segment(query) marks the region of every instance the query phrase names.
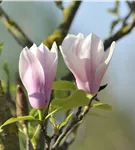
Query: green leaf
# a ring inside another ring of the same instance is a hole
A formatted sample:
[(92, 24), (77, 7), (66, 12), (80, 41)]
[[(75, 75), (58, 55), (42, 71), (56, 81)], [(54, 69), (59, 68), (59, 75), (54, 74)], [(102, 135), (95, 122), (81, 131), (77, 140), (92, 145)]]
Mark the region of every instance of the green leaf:
[(45, 119), (49, 119), (48, 118), (62, 108), (60, 107), (57, 109), (56, 109), (48, 114), (45, 118)]
[(38, 111), (35, 109), (31, 109), (29, 113), (30, 115), (36, 118), (38, 115)]
[(61, 98), (66, 98), (70, 95), (69, 91), (63, 90), (57, 90), (53, 91), (53, 93), (54, 97)]
[(60, 129), (66, 125), (69, 121), (73, 114), (73, 111), (72, 113), (68, 115), (66, 119), (65, 118), (64, 122), (60, 123), (58, 127)]
[(112, 32), (115, 27), (120, 21), (120, 19), (115, 19), (117, 20), (112, 21), (111, 26), (110, 33), (112, 33)]
[(88, 105), (89, 102), (92, 97), (93, 96), (89, 94), (82, 90), (77, 90), (71, 94), (68, 98), (61, 98), (63, 99), (58, 98), (54, 98), (51, 103), (51, 107), (48, 109), (51, 109), (51, 111), (55, 109), (62, 108), (59, 110), (63, 110), (65, 111), (71, 109), (76, 108), (80, 106), (84, 106)]
[(0, 129), (5, 126), (10, 124), (13, 123), (23, 120), (37, 120), (32, 116), (20, 116), (16, 118), (11, 118), (7, 120), (4, 124), (0, 126)]
[(56, 121), (53, 115), (51, 115), (50, 120), (52, 123), (55, 128), (57, 125)]
[(107, 11), (112, 14), (115, 15), (117, 15), (118, 11), (117, 13), (117, 9), (108, 9)]
[(74, 83), (69, 81), (59, 80), (61, 81), (55, 81), (53, 84), (52, 89), (55, 90), (76, 90), (76, 87)]
[(108, 104), (100, 103), (95, 103), (97, 104), (93, 104), (92, 108), (97, 108), (105, 110), (110, 111), (112, 110), (112, 106)]
[(119, 13), (119, 3), (120, 5), (119, 1), (115, 1), (115, 7), (112, 9), (110, 9), (106, 10), (110, 13), (114, 15), (118, 15)]

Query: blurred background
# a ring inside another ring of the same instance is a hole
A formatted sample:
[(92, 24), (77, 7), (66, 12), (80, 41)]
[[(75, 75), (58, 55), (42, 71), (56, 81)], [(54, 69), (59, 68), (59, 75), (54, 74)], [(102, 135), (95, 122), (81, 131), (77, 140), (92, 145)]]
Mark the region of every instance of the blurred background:
[[(135, 41), (135, 30), (133, 29), (132, 31), (121, 39), (116, 42), (116, 46), (114, 54), (110, 64), (102, 82), (102, 84), (108, 83), (107, 88), (101, 92), (98, 97), (102, 101), (112, 105), (113, 107), (113, 111), (109, 112), (98, 110), (93, 111), (100, 114), (104, 117), (100, 117), (88, 115), (79, 130), (76, 140), (69, 149), (72, 150), (117, 150), (135, 150), (135, 93)], [(29, 38), (38, 45), (54, 31), (58, 26), (62, 18), (62, 14), (60, 9), (56, 5), (54, 2), (36, 2), (2, 2), (1, 6), (8, 15), (10, 17), (18, 24)], [(104, 2), (92, 1), (94, 2), (83, 1), (80, 6), (72, 23), (69, 33), (76, 34), (80, 32), (86, 35), (90, 34), (92, 32), (104, 40), (110, 35), (110, 30), (111, 24), (113, 20), (117, 19), (117, 17), (107, 11), (109, 9), (115, 6), (114, 2)], [(15, 84), (15, 73), (18, 72), (18, 67), (19, 55), (22, 49), (22, 48), (16, 41), (8, 31), (1, 19), (0, 26), (0, 39), (4, 44), (4, 46), (0, 58), (0, 79), (6, 81), (6, 76), (3, 67), (4, 62), (7, 61), (9, 67), (11, 78), (12, 84)], [(59, 68), (57, 74), (57, 80), (68, 73), (68, 70), (64, 64), (60, 54), (59, 61)], [(121, 17), (126, 15), (128, 11), (128, 7), (124, 1), (120, 2), (119, 13)], [(64, 6), (68, 6), (69, 2), (64, 2)], [(118, 29), (120, 26), (118, 24), (114, 31)]]

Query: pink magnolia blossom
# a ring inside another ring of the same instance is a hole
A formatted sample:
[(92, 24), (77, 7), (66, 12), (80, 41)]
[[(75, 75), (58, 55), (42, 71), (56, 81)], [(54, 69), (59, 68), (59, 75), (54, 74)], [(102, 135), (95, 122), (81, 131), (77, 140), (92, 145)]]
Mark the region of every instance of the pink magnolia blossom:
[(51, 90), (54, 79), (56, 74), (58, 61), (58, 55), (56, 43), (54, 42), (52, 46), (51, 51), (42, 43), (38, 48), (35, 43), (29, 50), (26, 46), (24, 49), (23, 49), (20, 55), (19, 62), (19, 71), (21, 80), (27, 91), (30, 103), (33, 108), (37, 109), (41, 109), (48, 106), (50, 99)]
[(93, 34), (91, 34), (85, 37), (81, 33), (76, 36), (74, 35), (67, 35), (63, 41), (62, 45), (60, 47), (61, 52), (63, 56), (65, 62), (70, 71), (73, 73), (76, 80), (77, 85), (78, 89), (81, 89), (85, 91), (94, 95), (95, 94), (98, 92), (102, 79), (105, 73), (112, 56), (115, 45), (115, 42), (112, 43), (109, 50), (105, 52), (103, 43), (100, 38)]

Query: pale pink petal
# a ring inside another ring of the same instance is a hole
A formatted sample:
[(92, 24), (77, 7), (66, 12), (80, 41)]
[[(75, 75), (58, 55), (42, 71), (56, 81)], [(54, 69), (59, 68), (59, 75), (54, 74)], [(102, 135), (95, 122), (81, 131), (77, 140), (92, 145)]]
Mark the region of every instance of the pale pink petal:
[(56, 43), (54, 42), (52, 46), (51, 51), (42, 43), (39, 47), (38, 49), (39, 49), (36, 56), (37, 56), (37, 57), (41, 64), (44, 71), (44, 74), (46, 78), (44, 92), (45, 90), (46, 96), (45, 94), (47, 101), (48, 99), (49, 101), (51, 92), (52, 84), (56, 75), (57, 66), (58, 62), (58, 52)]
[(103, 60), (105, 52), (104, 54), (104, 47), (103, 43), (96, 35), (92, 34), (91, 34), (87, 36), (83, 41), (80, 47), (79, 52), (79, 56), (81, 59), (86, 58), (90, 59), (91, 62), (89, 62), (93, 64), (91, 65), (95, 68), (98, 67), (102, 60)]
[(36, 57), (36, 55), (38, 49), (35, 43), (30, 47), (29, 51), (30, 50)]
[(112, 44), (112, 45), (109, 52), (108, 53), (104, 52), (104, 47), (103, 43), (100, 39), (100, 38), (93, 34), (88, 35), (85, 39), (82, 34), (78, 34), (77, 36), (72, 35), (68, 35), (64, 40), (61, 47), (60, 48), (62, 54), (65, 62), (67, 66), (74, 75), (76, 80), (77, 86), (80, 89), (82, 89), (86, 91), (87, 92), (94, 94), (98, 91), (101, 81), (106, 70), (109, 62), (112, 56), (113, 51), (114, 47), (114, 44)]
[(97, 92), (99, 88), (103, 77), (106, 71), (110, 61), (112, 57), (115, 46), (115, 42), (114, 41), (111, 45), (110, 50), (107, 51), (110, 53), (106, 53), (109, 55), (106, 55), (105, 60), (102, 64), (101, 62), (101, 65), (97, 68), (96, 72), (93, 86), (92, 91), (92, 93), (97, 93)]
[[(39, 46), (38, 50), (39, 49), (37, 53), (37, 57), (39, 60), (43, 68), (45, 74), (46, 76), (47, 72), (49, 72), (50, 69), (52, 64), (53, 64), (54, 61), (56, 57), (56, 52), (52, 51), (52, 53), (43, 43)], [(55, 45), (54, 43), (53, 45)], [(57, 49), (57, 46), (56, 47)]]
[(108, 65), (104, 63), (102, 63), (98, 68), (96, 72), (95, 77), (93, 80), (94, 80), (91, 91), (91, 94), (96, 94), (98, 91), (103, 77), (106, 71)]
[[(29, 50), (27, 49), (29, 48), (24, 48), (21, 53), (20, 55), (19, 62), (19, 71), (21, 79), (28, 93), (28, 95), (36, 95), (40, 96), (37, 98), (42, 97), (43, 93), (44, 93), (43, 88), (45, 85), (45, 78), (44, 73), (39, 61), (33, 53)], [(42, 105), (40, 104), (43, 103), (44, 103), (45, 106), (45, 99), (38, 99), (34, 98), (37, 100), (38, 106)], [(34, 100), (32, 102), (30, 98), (30, 102), (32, 106), (34, 106), (33, 103), (35, 103)]]
[(111, 46), (110, 46), (109, 50), (106, 51), (103, 61), (104, 62), (107, 64), (109, 63), (112, 57), (114, 50), (115, 46), (115, 42), (112, 42)]
[(80, 33), (77, 35), (77, 38), (73, 46), (72, 47), (72, 52), (75, 53), (76, 56), (78, 56), (78, 52), (80, 48), (81, 44), (82, 43), (84, 39), (84, 35)]
[[(37, 85), (42, 85), (43, 81), (45, 81), (44, 74), (43, 75), (43, 70), (38, 60), (32, 52), (27, 49), (29, 48), (24, 48), (21, 53), (20, 55), (19, 62), (19, 70), (20, 76), (27, 90), (31, 90), (31, 87), (37, 89), (40, 87)], [(32, 86), (33, 83), (36, 86)]]
[(85, 59), (85, 67), (87, 78), (87, 79), (89, 82), (89, 90), (91, 90), (93, 85), (96, 69), (100, 64), (102, 61), (104, 57), (104, 47), (102, 42), (96, 35), (92, 34), (89, 35), (85, 38), (81, 44), (79, 51), (79, 56), (81, 59)]
[(89, 93), (91, 92), (90, 85), (89, 87), (89, 82), (88, 81), (84, 81), (86, 82), (79, 80), (81, 79), (76, 78), (76, 82), (78, 90), (79, 89), (81, 89)]
[(64, 39), (61, 46), (62, 46), (62, 48), (66, 51), (73, 51), (73, 47), (77, 39), (77, 36), (70, 34), (68, 34)]
[(77, 57), (75, 54), (70, 51), (63, 49), (65, 48), (60, 46), (60, 50), (63, 56), (65, 62), (70, 71), (74, 74), (75, 78), (79, 78), (81, 80), (85, 82), (86, 80), (85, 65), (84, 60)]
[(82, 39), (84, 39), (84, 35), (81, 33), (80, 32), (77, 36), (77, 38)]
[(28, 94), (29, 98), (29, 101), (32, 107), (36, 109), (40, 109), (44, 108), (48, 106), (49, 100), (46, 99), (46, 97), (45, 93), (41, 92), (37, 93), (39, 92), (35, 92), (31, 94)]
[(49, 63), (50, 67), (47, 72), (46, 76), (47, 82), (46, 83), (46, 87), (47, 99), (50, 99), (50, 96), (53, 82), (55, 78), (57, 70), (58, 60), (58, 52), (56, 43), (54, 42), (51, 49), (50, 54), (51, 55), (53, 56), (51, 57), (50, 58), (50, 65)]

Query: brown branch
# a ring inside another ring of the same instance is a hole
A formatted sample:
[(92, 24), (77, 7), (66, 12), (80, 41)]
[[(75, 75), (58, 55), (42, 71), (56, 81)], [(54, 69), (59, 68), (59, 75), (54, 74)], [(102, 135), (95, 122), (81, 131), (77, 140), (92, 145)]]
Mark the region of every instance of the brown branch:
[[(58, 43), (56, 44), (61, 44), (62, 41), (66, 35), (67, 34), (72, 22), (79, 7), (81, 3), (81, 1), (73, 1), (68, 7), (64, 8), (62, 12), (63, 12), (63, 18), (61, 23), (57, 29), (56, 29), (52, 35), (51, 35), (46, 39), (43, 42), (50, 48), (53, 42), (55, 41)], [(2, 8), (0, 5), (0, 16), (3, 23), (8, 30), (19, 44), (23, 47), (27, 46), (30, 47), (31, 47), (33, 43), (26, 35), (18, 25), (10, 18)]]
[(135, 14), (133, 14), (133, 18), (132, 22), (126, 25), (124, 25), (112, 36), (111, 36), (108, 38), (104, 40), (104, 47), (106, 51), (110, 46), (113, 41), (116, 41), (122, 38), (129, 33), (130, 33), (135, 26)]
[(61, 23), (57, 29), (55, 30), (53, 34), (48, 37), (48, 38), (43, 41), (44, 44), (50, 48), (55, 40), (59, 46), (62, 42), (64, 38), (67, 34), (74, 18), (77, 11), (81, 3), (81, 1), (73, 1), (68, 7), (64, 8), (62, 12), (63, 12), (63, 18)]
[(26, 35), (18, 25), (8, 16), (1, 6), (0, 7), (0, 17), (3, 23), (8, 30), (12, 35), (17, 42), (23, 47), (27, 46), (30, 47), (31, 47), (33, 43)]
[(63, 2), (61, 1), (54, 1), (57, 7), (62, 10), (64, 9), (63, 4)]
[[(98, 100), (96, 99), (97, 95), (96, 95), (94, 96), (93, 96), (88, 105), (88, 107), (87, 105), (85, 109), (81, 114), (81, 107), (80, 107), (74, 117), (71, 121), (71, 122), (64, 132), (61, 134), (55, 143), (52, 148), (52, 150), (56, 150), (59, 149), (59, 146), (61, 142), (63, 139), (64, 138), (68, 135), (70, 134), (68, 133), (72, 133), (71, 132), (79, 123), (79, 122), (83, 120), (83, 119), (89, 111), (92, 105), (93, 100)], [(65, 144), (65, 143), (66, 142), (62, 143)]]

